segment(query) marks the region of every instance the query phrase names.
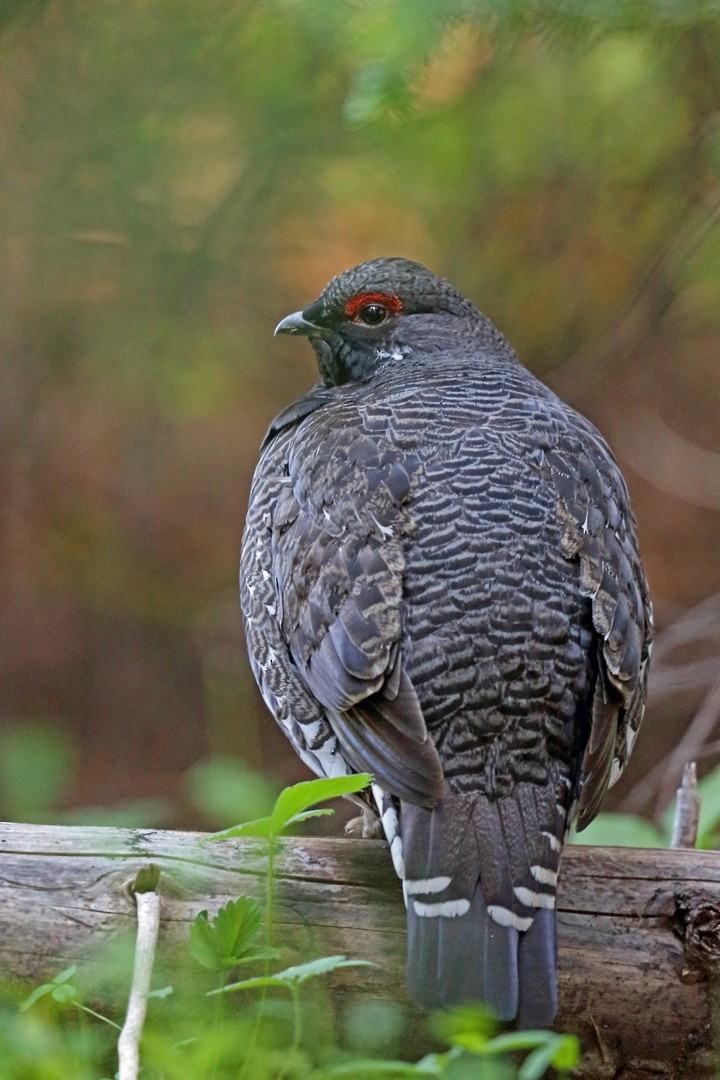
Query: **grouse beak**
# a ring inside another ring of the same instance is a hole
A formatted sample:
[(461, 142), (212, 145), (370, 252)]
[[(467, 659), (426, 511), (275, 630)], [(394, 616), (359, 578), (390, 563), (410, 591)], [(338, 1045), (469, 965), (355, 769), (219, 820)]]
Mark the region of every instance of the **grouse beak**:
[(301, 335), (308, 337), (319, 336), (324, 332), (323, 328), (305, 319), (302, 311), (298, 311), (287, 316), (278, 324), (274, 332), (275, 337), (280, 334)]

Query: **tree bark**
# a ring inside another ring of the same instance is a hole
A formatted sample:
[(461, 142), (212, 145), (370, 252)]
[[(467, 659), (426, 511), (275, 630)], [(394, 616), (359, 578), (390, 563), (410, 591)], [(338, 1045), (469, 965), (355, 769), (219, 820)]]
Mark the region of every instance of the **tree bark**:
[[(660, 1076), (691, 1080), (716, 1076), (713, 1043), (715, 990), (720, 968), (720, 857), (712, 852), (570, 847), (564, 857), (558, 899), (560, 1013), (556, 1027), (579, 1034), (585, 1055), (576, 1075), (584, 1080), (647, 1080)], [(248, 840), (203, 843), (201, 834), (145, 830), (5, 824), (0, 825), (0, 965), (4, 972), (36, 983), (71, 963), (89, 962), (103, 944), (135, 924), (134, 902), (128, 886), (143, 867), (153, 863), (161, 869), (161, 942), (169, 955), (183, 947), (191, 920), (203, 907), (211, 911), (242, 894), (264, 897), (266, 859), (262, 843)], [(333, 976), (333, 998), (339, 1010), (368, 997), (404, 1001), (405, 921), (401, 892), (384, 841), (296, 838), (282, 841), (276, 861), (275, 941), (283, 948), (283, 964), (335, 953), (374, 961), (378, 967), (345, 969)], [(393, 1052), (416, 1059), (429, 1045), (420, 1009), (411, 1007), (403, 1041)]]

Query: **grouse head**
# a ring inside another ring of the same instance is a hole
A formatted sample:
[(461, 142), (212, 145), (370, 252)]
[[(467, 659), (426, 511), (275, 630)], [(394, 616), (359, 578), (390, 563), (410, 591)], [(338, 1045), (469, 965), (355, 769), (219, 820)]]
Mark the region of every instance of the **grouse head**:
[(448, 320), (472, 320), (490, 326), (468, 300), (455, 290), (449, 282), (439, 278), (420, 264), (400, 258), (382, 258), (360, 264), (332, 279), (317, 300), (303, 310), (287, 316), (277, 326), (275, 333), (302, 335), (309, 338), (315, 350), (322, 379), (328, 387), (369, 378), (382, 362), (403, 357), (417, 348), (438, 349), (447, 336)]

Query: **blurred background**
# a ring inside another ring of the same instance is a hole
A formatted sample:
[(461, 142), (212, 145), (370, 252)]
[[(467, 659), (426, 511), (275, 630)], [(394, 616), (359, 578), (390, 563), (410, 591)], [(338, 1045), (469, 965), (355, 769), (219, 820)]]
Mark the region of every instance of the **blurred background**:
[(314, 358), (306, 344), (271, 338), (277, 320), (313, 299), (330, 276), (365, 258), (395, 254), (419, 260), (454, 281), (508, 336), (527, 365), (606, 432), (631, 490), (659, 625), (649, 709), (632, 763), (608, 805), (652, 817), (671, 799), (681, 762), (695, 756), (705, 772), (720, 760), (720, 8), (716, 2), (597, 0), (474, 3), (470, 0), (123, 0), (25, 0), (0, 7), (0, 812), (15, 819), (111, 821), (182, 826), (228, 824), (266, 798), (258, 772), (275, 785), (307, 777), (261, 703), (246, 661), (237, 598), (236, 568), (248, 488), (262, 435), (275, 412), (315, 382)]

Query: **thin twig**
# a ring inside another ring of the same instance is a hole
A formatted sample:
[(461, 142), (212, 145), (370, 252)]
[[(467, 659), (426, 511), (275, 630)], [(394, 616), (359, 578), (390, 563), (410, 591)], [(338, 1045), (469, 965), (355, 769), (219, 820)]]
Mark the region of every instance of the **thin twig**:
[(670, 846), (674, 849), (683, 848), (694, 848), (697, 842), (700, 807), (700, 799), (697, 786), (697, 770), (695, 762), (689, 762), (684, 765), (681, 784), (676, 793), (676, 805)]
[(137, 914), (137, 931), (133, 975), (125, 1021), (118, 1042), (118, 1080), (137, 1080), (139, 1072), (139, 1045), (146, 1014), (160, 921), (160, 895), (157, 889), (160, 873), (158, 866), (151, 864), (141, 870), (130, 887), (135, 899)]

